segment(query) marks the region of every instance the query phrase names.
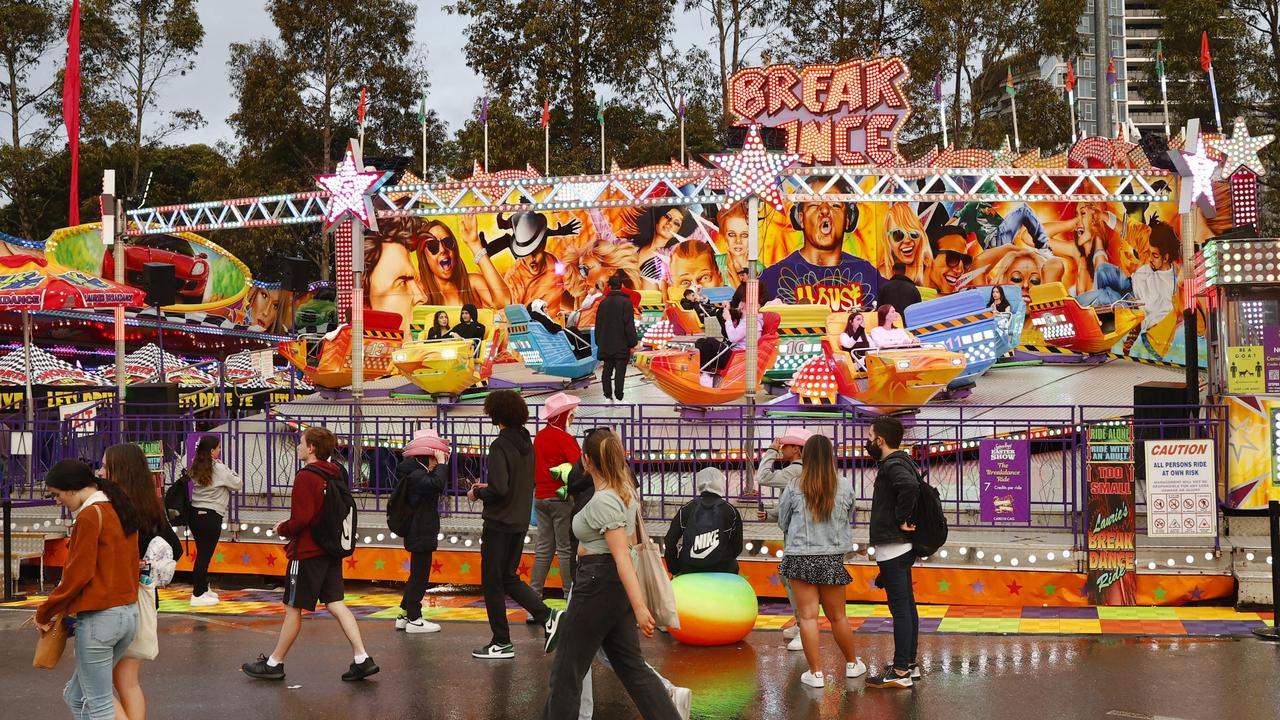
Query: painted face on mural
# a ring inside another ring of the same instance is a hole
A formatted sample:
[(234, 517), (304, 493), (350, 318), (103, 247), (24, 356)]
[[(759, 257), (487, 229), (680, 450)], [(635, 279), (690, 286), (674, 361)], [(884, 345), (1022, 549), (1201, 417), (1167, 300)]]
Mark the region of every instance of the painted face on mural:
[(727, 252), (732, 256), (744, 262), (747, 256), (749, 237), (749, 229), (747, 219), (734, 214), (723, 219), (720, 224), (720, 233), (725, 240)]
[(411, 321), (413, 306), (427, 302), (416, 267), (406, 246), (397, 242), (386, 242), (381, 244), (380, 253), (376, 264), (369, 272), (369, 306), (376, 310), (398, 313), (402, 319), (402, 330), (407, 329)]
[(444, 226), (434, 225), (427, 230), (422, 247), (422, 251), (429, 271), (441, 282), (448, 282), (455, 266), (459, 261), (457, 249), (457, 243)]
[(966, 240), (962, 235), (948, 234), (939, 238), (929, 272), (930, 285), (943, 294), (955, 292), (963, 277), (973, 265), (973, 258), (968, 253)]
[(892, 207), (886, 221), (885, 231), (893, 262), (902, 262), (910, 268), (914, 267), (921, 257), (928, 239), (918, 217), (907, 205), (899, 203)]
[(1025, 297), (1029, 294), (1031, 287), (1040, 285), (1043, 281), (1041, 266), (1033, 255), (1021, 255), (1013, 260), (1005, 271), (1003, 277), (996, 280), (1001, 284), (1012, 284), (1020, 286)]
[(714, 287), (723, 283), (718, 269), (715, 264), (714, 255), (708, 252), (690, 257), (678, 256), (673, 256), (670, 262), (670, 293), (678, 295), (695, 286), (699, 288)]
[(675, 239), (684, 221), (684, 213), (679, 207), (668, 208), (662, 215), (657, 218), (654, 235), (655, 240), (654, 245), (658, 248), (664, 247), (671, 241)]
[(805, 244), (822, 251), (832, 251), (842, 247), (847, 213), (846, 203), (840, 201), (802, 202), (800, 210), (802, 229)]
[(279, 317), (281, 303), (279, 292), (262, 289), (256, 289), (250, 303), (250, 317), (253, 327), (258, 327), (264, 329), (270, 329), (274, 327)]

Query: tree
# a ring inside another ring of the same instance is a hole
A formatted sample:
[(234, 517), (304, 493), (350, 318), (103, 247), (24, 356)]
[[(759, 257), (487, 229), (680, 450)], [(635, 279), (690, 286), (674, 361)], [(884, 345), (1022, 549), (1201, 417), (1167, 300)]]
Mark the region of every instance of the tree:
[(718, 54), (719, 104), (722, 109), (724, 127), (733, 123), (729, 110), (729, 78), (745, 66), (746, 58), (759, 42), (769, 36), (769, 29), (776, 22), (772, 17), (780, 0), (685, 0), (685, 9), (698, 11), (708, 16), (713, 26)]
[(921, 7), (909, 0), (877, 0), (867, 3), (850, 0), (787, 0), (778, 10), (781, 22), (788, 34), (774, 45), (779, 57), (798, 64), (826, 62), (841, 62), (863, 58), (891, 56), (904, 50), (917, 31), (917, 18)]

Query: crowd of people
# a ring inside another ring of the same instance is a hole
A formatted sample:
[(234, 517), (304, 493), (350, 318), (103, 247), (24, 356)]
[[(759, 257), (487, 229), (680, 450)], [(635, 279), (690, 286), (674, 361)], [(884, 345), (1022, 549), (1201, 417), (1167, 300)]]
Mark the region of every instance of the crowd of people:
[[(543, 718), (592, 717), (591, 667), (596, 657), (616, 673), (644, 718), (688, 718), (692, 692), (672, 684), (646, 662), (639, 641), (660, 629), (641, 587), (634, 554), (643, 521), (640, 488), (618, 434), (605, 426), (589, 429), (580, 443), (571, 430), (580, 400), (563, 392), (548, 397), (538, 411), (543, 428), (534, 436), (528, 431), (529, 408), (521, 394), (503, 389), (487, 396), (483, 412), (499, 431), (488, 449), (486, 475), (468, 486), (467, 498), (482, 505), (481, 583), (490, 629), (490, 640), (470, 653), (478, 661), (510, 660), (517, 654), (508, 623), (507, 598), (513, 599), (543, 631), (542, 652), (554, 654)], [(51, 496), (75, 516), (63, 579), (34, 615), (43, 632), (74, 616), (77, 664), (64, 696), (75, 717), (142, 719), (147, 712), (138, 667), (156, 656), (155, 585), (167, 583), (182, 549), (140, 449), (128, 443), (107, 449), (98, 472), (80, 460), (62, 460), (44, 477)], [(789, 650), (803, 651), (807, 667), (798, 680), (808, 687), (823, 687), (827, 680), (820, 651), (819, 610), (825, 613), (845, 662), (844, 678), (867, 674), (844, 613), (845, 588), (851, 581), (843, 556), (852, 549), (853, 483), (839, 476), (832, 441), (796, 427), (783, 434), (764, 452), (753, 478), (759, 486), (781, 490), (781, 498), (758, 519), (775, 519), (784, 534), (785, 553), (779, 571), (796, 619), (784, 632)], [(336, 438), (325, 428), (309, 427), (301, 435), (289, 517), (272, 528), (286, 543), (285, 615), (274, 648), (241, 668), (249, 678), (283, 681), (287, 656), (301, 633), (303, 613), (323, 604), (350, 642), (352, 659), (341, 680), (357, 682), (379, 672), (344, 597), (343, 551), (334, 547), (328, 502), (343, 495), (347, 481), (334, 458)], [(893, 664), (867, 677), (867, 687), (910, 687), (920, 676), (916, 653), (919, 620), (912, 593), (914, 513), (922, 476), (909, 455), (901, 450), (903, 426), (891, 417), (873, 422), (865, 451), (879, 462), (870, 520), (871, 541), (894, 622)], [(388, 511), (388, 526), (399, 528), (411, 567), (394, 627), (410, 634), (439, 633), (442, 626), (427, 620), (422, 609), (440, 529), (440, 500), (449, 484), (451, 443), (432, 429), (423, 428), (404, 446)], [(743, 518), (726, 497), (726, 475), (710, 465), (695, 473), (696, 495), (674, 515), (665, 537), (665, 558), (670, 573), (737, 573), (743, 545)], [(192, 508), (183, 520), (197, 538), (192, 606), (219, 602), (208, 585), (207, 566), (238, 479), (220, 460), (219, 439), (210, 436), (198, 441), (190, 473)], [(568, 603), (564, 612), (547, 605), (545, 580), (557, 557)], [(533, 585), (524, 583), (517, 572), (532, 517), (537, 521)]]

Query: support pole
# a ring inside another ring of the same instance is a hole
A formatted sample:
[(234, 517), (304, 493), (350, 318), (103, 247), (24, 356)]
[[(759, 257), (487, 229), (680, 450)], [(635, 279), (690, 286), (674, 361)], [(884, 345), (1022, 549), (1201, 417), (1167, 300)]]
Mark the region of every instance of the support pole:
[(1014, 141), (1014, 146), (1015, 152), (1020, 153), (1020, 139), (1017, 116), (1016, 103), (1016, 97), (1010, 94), (1012, 121), (1013, 121)]
[[(23, 355), (25, 380), (24, 384), (25, 424), (25, 437), (29, 438), (26, 456), (26, 487), (31, 488), (33, 484), (34, 449), (36, 433), (34, 413), (33, 383), (31, 361), (31, 353), (32, 341), (29, 310), (22, 310), (21, 315), (23, 334)], [(6, 559), (8, 554), (6, 550)]]
[(5, 565), (4, 570), (3, 602), (15, 602), (25, 599), (25, 597), (16, 595), (17, 582), (13, 572), (14, 564), (11, 559), (13, 555), (12, 520), (12, 500), (9, 496), (12, 488), (6, 488), (5, 497), (2, 503), (3, 509), (2, 517), (3, 525), (3, 548)]
[(352, 348), (351, 352), (352, 374), (352, 407), (351, 414), (352, 424), (351, 451), (349, 464), (351, 484), (357, 483), (361, 477), (363, 447), (362, 408), (364, 385), (364, 343), (363, 279), (365, 262), (364, 251), (364, 227), (357, 219), (349, 218), (352, 230), (353, 284), (351, 312), (352, 322)]
[(745, 350), (746, 394), (753, 401), (758, 388), (757, 366), (758, 362), (759, 327), (758, 300), (759, 296), (758, 279), (756, 264), (759, 254), (759, 197), (753, 194), (748, 201), (748, 274), (744, 316), (746, 321), (746, 346)]
[(1070, 112), (1071, 132), (1071, 141), (1073, 145), (1077, 142), (1078, 137), (1077, 132), (1077, 128), (1075, 106), (1075, 97), (1073, 89), (1072, 91), (1068, 91), (1068, 100)]
[[(120, 284), (125, 284), (125, 263), (124, 244), (119, 236), (115, 195), (116, 187), (115, 170), (106, 169), (103, 178), (103, 193), (102, 240), (108, 251), (113, 254), (114, 276), (113, 280)], [(124, 418), (123, 407), (126, 396), (127, 379), (125, 369), (125, 310), (123, 306), (117, 306), (114, 310), (114, 340), (116, 395), (116, 404), (118, 423), (117, 432), (122, 438), (124, 433)]]
[[(1194, 242), (1196, 207), (1193, 203), (1182, 216), (1181, 230), (1182, 262), (1181, 282), (1184, 303), (1183, 318), (1184, 352), (1186, 392), (1186, 401), (1189, 406), (1200, 406), (1198, 355), (1198, 339), (1196, 331), (1194, 283), (1193, 272), (1195, 247)], [(1180, 183), (1189, 182), (1190, 178), (1179, 178)]]

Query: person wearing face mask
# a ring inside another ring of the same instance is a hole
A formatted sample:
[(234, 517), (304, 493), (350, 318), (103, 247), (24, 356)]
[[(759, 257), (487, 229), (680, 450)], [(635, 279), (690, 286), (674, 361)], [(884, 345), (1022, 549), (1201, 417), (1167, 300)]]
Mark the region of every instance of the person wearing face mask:
[(865, 448), (868, 455), (878, 463), (873, 492), (869, 538), (879, 570), (876, 585), (886, 591), (894, 630), (894, 662), (881, 673), (867, 678), (866, 686), (880, 688), (909, 688), (920, 674), (916, 661), (919, 627), (919, 617), (914, 598), (911, 569), (915, 561), (911, 538), (916, 528), (913, 517), (920, 493), (921, 473), (907, 453), (900, 449), (905, 428), (897, 418), (881, 417), (873, 421)]

